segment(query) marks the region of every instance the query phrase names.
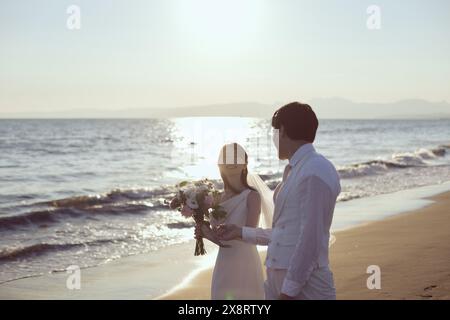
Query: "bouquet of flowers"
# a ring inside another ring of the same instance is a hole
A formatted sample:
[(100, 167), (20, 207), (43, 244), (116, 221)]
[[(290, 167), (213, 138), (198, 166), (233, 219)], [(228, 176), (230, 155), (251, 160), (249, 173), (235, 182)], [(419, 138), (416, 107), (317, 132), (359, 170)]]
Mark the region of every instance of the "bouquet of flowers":
[[(218, 220), (223, 219), (227, 214), (221, 206), (217, 204), (220, 196), (219, 191), (215, 189), (214, 184), (207, 179), (191, 182), (183, 181), (175, 186), (178, 190), (176, 195), (171, 201), (169, 205), (171, 209), (177, 209), (184, 217), (188, 218), (193, 217), (197, 226), (204, 233), (210, 231), (208, 219), (209, 221), (212, 217)], [(204, 246), (202, 235), (197, 235), (196, 239), (195, 256), (202, 255), (206, 253)], [(217, 240), (212, 242), (214, 242), (220, 246), (226, 247)]]

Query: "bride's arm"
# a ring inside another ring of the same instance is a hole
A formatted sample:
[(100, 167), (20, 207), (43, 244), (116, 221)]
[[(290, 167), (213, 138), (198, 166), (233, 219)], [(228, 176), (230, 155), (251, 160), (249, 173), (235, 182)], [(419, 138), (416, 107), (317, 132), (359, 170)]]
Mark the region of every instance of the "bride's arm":
[(255, 191), (251, 191), (248, 195), (247, 200), (247, 214), (246, 227), (256, 228), (258, 226), (260, 217), (261, 209), (261, 199), (259, 193)]
[(261, 211), (261, 200), (260, 196), (258, 192), (252, 191), (248, 196), (247, 200), (247, 204), (248, 212), (246, 226), (242, 227), (241, 236), (242, 240), (249, 243), (260, 245), (268, 245), (270, 239), (271, 233), (271, 229), (266, 229), (258, 228)]

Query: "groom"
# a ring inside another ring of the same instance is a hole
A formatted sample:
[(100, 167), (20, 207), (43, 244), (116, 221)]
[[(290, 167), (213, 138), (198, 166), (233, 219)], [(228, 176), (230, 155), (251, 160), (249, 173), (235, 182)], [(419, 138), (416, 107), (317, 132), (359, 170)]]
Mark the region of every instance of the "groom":
[(336, 299), (333, 276), (329, 268), (328, 252), (330, 231), (336, 199), (340, 191), (339, 177), (332, 163), (324, 157), (316, 152), (313, 146), (318, 125), (317, 118), (310, 105), (294, 102), (277, 109), (272, 118), (272, 126), (274, 130), (274, 141), (278, 149), (278, 157), (282, 160), (290, 160), (285, 168), (282, 180), (274, 192), (275, 209), (271, 229), (240, 227), (233, 225), (220, 225), (216, 231), (222, 240), (241, 239), (246, 242), (261, 245), (268, 245), (267, 255), (265, 263), (267, 270), (267, 279), (264, 285), (266, 299)]

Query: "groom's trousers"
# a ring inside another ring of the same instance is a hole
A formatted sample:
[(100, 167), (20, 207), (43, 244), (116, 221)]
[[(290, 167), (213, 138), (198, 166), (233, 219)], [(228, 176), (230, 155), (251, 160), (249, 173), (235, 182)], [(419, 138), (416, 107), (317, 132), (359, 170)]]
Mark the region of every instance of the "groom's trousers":
[[(299, 295), (294, 298), (297, 300), (332, 300), (336, 299), (336, 292), (334, 286), (333, 275), (328, 266), (324, 267), (321, 267), (314, 270)], [(288, 269), (280, 269), (266, 268), (267, 278), (264, 284), (265, 294), (265, 300), (278, 300), (282, 286)]]

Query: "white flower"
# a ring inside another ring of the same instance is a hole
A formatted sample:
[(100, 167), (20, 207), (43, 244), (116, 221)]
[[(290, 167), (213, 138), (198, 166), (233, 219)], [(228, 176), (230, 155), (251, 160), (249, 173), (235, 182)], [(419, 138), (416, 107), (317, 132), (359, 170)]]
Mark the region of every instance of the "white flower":
[(192, 195), (194, 196), (188, 197), (187, 196), (186, 203), (191, 209), (198, 209), (199, 207), (198, 203), (196, 199), (195, 194)]
[(194, 188), (190, 187), (184, 190), (184, 195), (185, 193), (186, 198), (191, 198), (195, 196), (195, 192), (196, 193)]

